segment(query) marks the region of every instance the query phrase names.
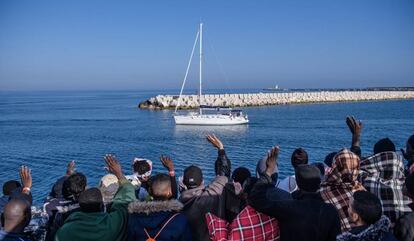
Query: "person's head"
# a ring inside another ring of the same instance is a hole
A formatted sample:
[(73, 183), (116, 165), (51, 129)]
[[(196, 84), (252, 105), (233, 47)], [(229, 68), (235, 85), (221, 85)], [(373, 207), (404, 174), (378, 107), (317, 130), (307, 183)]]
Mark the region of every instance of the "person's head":
[(319, 170), (316, 166), (305, 164), (301, 164), (303, 165), (298, 165), (295, 169), (295, 176), (297, 185), (300, 191), (314, 193), (318, 191), (320, 187), (321, 179), (321, 174)]
[(103, 199), (101, 192), (98, 188), (91, 188), (86, 190), (81, 193), (78, 200), (80, 208), (81, 211), (87, 213), (92, 213), (101, 212), (104, 210), (104, 206)]
[(183, 180), (183, 184), (188, 188), (186, 189), (191, 189), (199, 187), (203, 182), (203, 177), (202, 170), (198, 167), (194, 165), (191, 165), (184, 170)]
[(355, 154), (351, 151), (347, 149), (343, 149), (335, 155), (334, 160), (331, 171), (327, 174), (326, 178), (326, 182), (333, 183), (348, 183), (353, 185), (357, 184), (357, 180), (359, 175), (360, 167), (360, 157)]
[(335, 155), (336, 157), (337, 152), (332, 152), (330, 153), (325, 157), (324, 162), (328, 167), (332, 168), (332, 167), (334, 160)]
[(391, 151), (394, 152), (396, 151), (394, 143), (388, 138), (384, 138), (380, 140), (374, 145), (374, 154), (378, 154), (378, 153)]
[(250, 176), (251, 178), (251, 173), (247, 168), (243, 167), (238, 167), (233, 171), (232, 176), (233, 181), (236, 182), (240, 183), (242, 185)]
[(405, 158), (409, 161), (414, 162), (414, 135), (411, 135), (407, 141), (406, 144), (406, 153)]
[(22, 233), (24, 229), (29, 223), (31, 219), (31, 209), (30, 204), (26, 200), (13, 198), (4, 207), (3, 215), (4, 223), (4, 228), (6, 232)]
[(71, 175), (64, 181), (63, 186), (62, 192), (65, 199), (71, 199), (76, 200), (78, 199), (80, 194), (84, 191), (87, 185), (87, 181), (86, 176), (81, 173), (78, 172)]
[(20, 182), (19, 182), (15, 180), (10, 180), (6, 182), (3, 185), (3, 195), (9, 196), (13, 191), (20, 187), (21, 187), (21, 186)]
[(136, 175), (141, 182), (145, 182), (148, 181), (151, 176), (152, 172), (152, 162), (149, 160), (145, 159), (135, 158), (133, 162), (133, 170)]
[(319, 169), (321, 176), (322, 180), (324, 178), (325, 174), (325, 167), (323, 163), (319, 162), (314, 162), (316, 163), (309, 164), (316, 167)]
[(103, 177), (102, 178), (99, 185), (99, 188), (102, 194), (103, 198), (105, 204), (111, 203), (114, 197), (118, 190), (119, 186), (118, 178), (114, 175), (112, 174), (108, 174)]
[(406, 193), (407, 193), (409, 197), (413, 199), (414, 197), (414, 173), (412, 173), (408, 175), (405, 180), (405, 187)]
[(152, 197), (155, 200), (164, 201), (169, 199), (172, 197), (171, 182), (170, 176), (169, 175), (160, 173), (150, 178), (149, 183), (149, 193)]
[(370, 225), (375, 223), (381, 218), (382, 212), (382, 206), (379, 198), (375, 195), (367, 191), (357, 191), (353, 194), (348, 211), (350, 216), (350, 221), (358, 226), (366, 225)]
[(294, 150), (291, 157), (291, 163), (294, 168), (295, 168), (299, 165), (306, 164), (308, 164), (308, 155), (306, 151), (302, 148), (298, 148)]

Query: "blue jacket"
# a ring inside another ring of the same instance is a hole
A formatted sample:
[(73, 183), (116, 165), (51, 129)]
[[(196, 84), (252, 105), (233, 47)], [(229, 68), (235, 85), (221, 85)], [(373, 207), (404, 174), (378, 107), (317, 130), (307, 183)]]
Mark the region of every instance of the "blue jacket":
[[(129, 217), (127, 237), (128, 241), (144, 241), (149, 238), (145, 232), (145, 228), (152, 239), (153, 238), (158, 241), (191, 241), (192, 239), (191, 231), (187, 219), (183, 214), (179, 213), (184, 205), (176, 200), (170, 200), (168, 201), (153, 201), (143, 202), (137, 201), (129, 204)], [(154, 238), (167, 221), (170, 218), (175, 214), (177, 214), (165, 227), (160, 233), (158, 237)]]

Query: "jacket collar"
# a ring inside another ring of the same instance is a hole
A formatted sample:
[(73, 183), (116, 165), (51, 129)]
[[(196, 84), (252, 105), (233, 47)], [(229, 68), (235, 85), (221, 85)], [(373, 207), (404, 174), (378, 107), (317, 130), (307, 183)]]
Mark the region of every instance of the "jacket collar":
[(376, 222), (376, 223), (369, 226), (365, 226), (365, 230), (361, 227), (354, 228), (352, 231), (348, 232), (342, 234), (337, 237), (337, 241), (358, 240), (379, 240), (379, 237), (381, 237), (383, 232), (384, 233), (389, 232), (390, 225), (390, 221), (386, 216), (382, 216), (380, 220)]
[(313, 192), (306, 192), (299, 190), (292, 192), (292, 198), (296, 200), (322, 200), (321, 196), (319, 192), (311, 193)]
[(177, 200), (170, 200), (166, 201), (143, 201), (145, 202), (137, 201), (133, 202), (129, 204), (128, 209), (129, 213), (143, 213), (148, 215), (149, 214), (159, 212), (179, 212), (183, 208), (183, 204)]

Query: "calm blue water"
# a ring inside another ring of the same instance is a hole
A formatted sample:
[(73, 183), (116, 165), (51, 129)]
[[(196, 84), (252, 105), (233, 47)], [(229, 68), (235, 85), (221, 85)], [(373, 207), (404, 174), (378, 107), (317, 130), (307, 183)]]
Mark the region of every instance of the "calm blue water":
[(161, 154), (170, 155), (175, 160), (176, 170), (180, 176), (187, 165), (194, 164), (201, 166), (206, 178), (210, 180), (214, 173), (213, 167), (217, 152), (204, 138), (207, 133), (214, 133), (222, 139), (234, 167), (245, 166), (254, 171), (255, 164), (271, 146), (277, 144), (281, 146), (280, 167), (282, 177), (293, 172), (290, 163), (290, 153), (297, 147), (303, 147), (307, 150), (312, 161), (323, 161), (325, 154), (350, 145), (351, 136), (345, 123), (345, 116), (354, 115), (362, 120), (365, 126), (363, 131), (362, 146), (365, 155), (371, 152), (373, 144), (381, 137), (390, 137), (399, 149), (403, 147), (408, 136), (414, 133), (414, 101), (397, 101), (321, 104), (262, 107), (245, 109), (251, 120), (250, 125), (227, 127), (203, 127), (175, 126), (171, 117), (172, 111), (156, 111), (140, 110), (136, 107), (138, 102), (162, 92), (1, 92), (0, 97), (0, 171), (0, 184), (9, 179), (18, 179), (18, 166), (26, 164), (31, 167), (34, 178), (33, 193), (37, 202), (43, 199), (54, 181), (65, 173), (66, 163), (70, 160), (76, 160), (77, 170), (86, 174), (90, 186), (97, 185), (99, 178), (105, 174), (102, 156), (107, 153), (115, 153), (120, 159), (127, 174), (130, 170), (130, 164), (134, 156), (148, 158), (154, 161), (156, 172), (163, 169), (158, 159)]

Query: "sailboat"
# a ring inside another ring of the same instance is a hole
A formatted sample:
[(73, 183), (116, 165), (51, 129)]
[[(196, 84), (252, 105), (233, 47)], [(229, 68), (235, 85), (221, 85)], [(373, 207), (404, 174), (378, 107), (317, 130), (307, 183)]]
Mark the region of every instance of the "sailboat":
[[(242, 111), (226, 107), (214, 106), (210, 106), (202, 105), (203, 101), (202, 96), (202, 75), (203, 53), (203, 23), (200, 23), (199, 27), (194, 44), (181, 89), (180, 94), (178, 98), (177, 103), (173, 117), (176, 125), (234, 125), (247, 124), (249, 120), (247, 115), (242, 113)], [(199, 91), (198, 95), (199, 99), (199, 112), (190, 112), (186, 114), (181, 114), (177, 112), (179, 107), (184, 87), (188, 74), (196, 46), (199, 41)]]

